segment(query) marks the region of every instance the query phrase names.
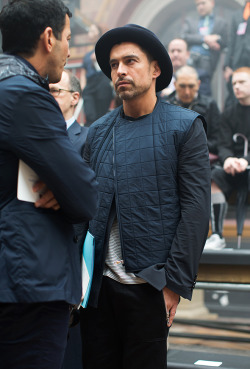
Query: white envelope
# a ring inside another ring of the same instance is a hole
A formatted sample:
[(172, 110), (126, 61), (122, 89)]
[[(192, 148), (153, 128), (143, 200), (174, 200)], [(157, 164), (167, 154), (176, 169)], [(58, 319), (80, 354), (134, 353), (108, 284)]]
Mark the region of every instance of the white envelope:
[(17, 198), (22, 201), (32, 202), (36, 202), (40, 197), (40, 193), (38, 192), (33, 192), (33, 189), (32, 189), (34, 185), (39, 179), (38, 175), (26, 164), (21, 160), (19, 160), (18, 176), (17, 193)]

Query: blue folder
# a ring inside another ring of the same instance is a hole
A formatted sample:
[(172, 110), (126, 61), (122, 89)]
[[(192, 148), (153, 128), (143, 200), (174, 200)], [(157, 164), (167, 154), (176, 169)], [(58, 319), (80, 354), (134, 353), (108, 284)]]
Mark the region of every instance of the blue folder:
[(83, 246), (82, 263), (82, 294), (84, 297), (82, 303), (81, 301), (81, 306), (84, 308), (88, 307), (87, 306), (88, 301), (92, 282), (94, 265), (95, 243), (94, 237), (88, 230), (87, 232)]

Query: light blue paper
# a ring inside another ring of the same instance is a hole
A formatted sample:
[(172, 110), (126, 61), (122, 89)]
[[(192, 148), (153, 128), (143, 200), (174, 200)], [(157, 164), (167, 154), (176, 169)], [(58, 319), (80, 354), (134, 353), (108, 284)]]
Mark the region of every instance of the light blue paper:
[(83, 247), (82, 262), (82, 292), (84, 297), (82, 303), (81, 301), (81, 306), (86, 309), (88, 301), (89, 298), (92, 281), (93, 276), (94, 262), (95, 247), (94, 236), (88, 231), (86, 235)]

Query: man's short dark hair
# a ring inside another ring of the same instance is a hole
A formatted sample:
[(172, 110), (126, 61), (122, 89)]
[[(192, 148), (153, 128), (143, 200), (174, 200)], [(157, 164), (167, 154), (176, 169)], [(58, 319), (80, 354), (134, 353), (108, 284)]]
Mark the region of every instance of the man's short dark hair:
[(4, 6), (0, 14), (0, 27), (2, 34), (2, 46), (3, 52), (7, 52), (16, 55), (32, 56), (34, 53), (41, 34), (42, 34), (47, 27), (51, 27), (54, 35), (58, 40), (61, 39), (61, 34), (65, 26), (65, 17), (67, 14), (70, 18), (73, 15), (61, 0), (10, 0), (8, 4)]

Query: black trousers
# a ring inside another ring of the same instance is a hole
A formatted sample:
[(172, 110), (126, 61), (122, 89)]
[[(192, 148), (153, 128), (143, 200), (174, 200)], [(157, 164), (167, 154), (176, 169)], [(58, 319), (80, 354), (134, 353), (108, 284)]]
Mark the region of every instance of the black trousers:
[(80, 325), (79, 322), (76, 326), (69, 328), (69, 331), (67, 345), (65, 352), (62, 368), (63, 369), (82, 369), (82, 349), (81, 340), (80, 329)]
[(166, 369), (167, 350), (166, 343), (168, 332), (168, 328), (166, 324), (166, 312), (163, 294), (147, 284), (133, 285), (127, 285), (121, 284), (107, 277), (104, 276), (100, 295), (98, 308), (93, 308), (81, 309), (81, 329), (83, 346), (82, 350), (83, 356), (83, 369)]
[(248, 174), (246, 171), (242, 173), (237, 173), (236, 175), (232, 176), (232, 175), (225, 172), (221, 166), (221, 168), (215, 167), (213, 167), (211, 173), (211, 178), (219, 187), (223, 192), (226, 198), (228, 201), (231, 194), (234, 190), (238, 191), (248, 187)]
[(0, 369), (61, 369), (67, 339), (69, 316), (69, 305), (64, 302), (48, 302), (42, 303), (23, 304), (19, 303), (14, 304), (0, 304)]

